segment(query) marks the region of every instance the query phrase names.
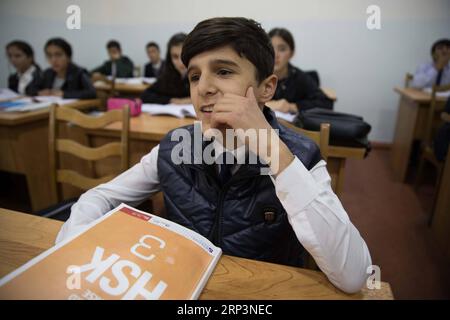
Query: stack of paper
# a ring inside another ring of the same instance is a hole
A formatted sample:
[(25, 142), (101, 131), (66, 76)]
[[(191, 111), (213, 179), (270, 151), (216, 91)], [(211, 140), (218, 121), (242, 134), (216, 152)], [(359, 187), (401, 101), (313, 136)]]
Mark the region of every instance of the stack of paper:
[(142, 104), (142, 112), (148, 113), (152, 115), (167, 115), (174, 116), (180, 118), (191, 117), (196, 118), (195, 110), (192, 104), (183, 105), (169, 104), (165, 105), (157, 104)]
[(0, 101), (3, 101), (17, 98), (19, 95), (15, 92), (11, 90), (8, 88), (0, 88)]
[[(436, 96), (438, 97), (442, 97), (447, 98), (445, 97), (450, 97), (450, 89), (449, 91), (437, 92), (436, 91)], [(422, 90), (426, 92), (430, 94), (431, 94), (432, 90), (431, 88), (426, 88)]]
[(285, 113), (277, 111), (275, 111), (275, 114), (277, 118), (283, 119), (289, 122), (293, 122), (297, 114)]

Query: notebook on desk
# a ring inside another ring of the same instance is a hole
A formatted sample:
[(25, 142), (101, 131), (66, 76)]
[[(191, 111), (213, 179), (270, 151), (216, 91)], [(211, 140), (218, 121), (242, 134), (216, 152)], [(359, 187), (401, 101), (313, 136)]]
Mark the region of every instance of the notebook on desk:
[(64, 99), (59, 97), (51, 96), (37, 96), (39, 97), (16, 99), (18, 100), (0, 102), (0, 111), (11, 112), (23, 112), (36, 110), (48, 107), (52, 104), (55, 103), (59, 105), (63, 105), (67, 104), (72, 103), (78, 99)]
[(158, 104), (142, 104), (142, 112), (144, 112), (153, 115), (165, 115), (174, 116), (180, 118), (196, 118), (196, 113), (194, 108), (192, 104), (181, 105), (169, 104), (164, 105)]

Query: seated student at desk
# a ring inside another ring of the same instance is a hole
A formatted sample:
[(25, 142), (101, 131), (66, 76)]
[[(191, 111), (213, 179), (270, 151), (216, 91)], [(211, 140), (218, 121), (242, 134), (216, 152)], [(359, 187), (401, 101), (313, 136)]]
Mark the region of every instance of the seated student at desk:
[(72, 61), (72, 48), (68, 42), (61, 38), (54, 38), (47, 41), (44, 49), (48, 62), (51, 67), (44, 72), (41, 80), (32, 94), (32, 95), (57, 96), (67, 99), (92, 99), (96, 97), (96, 92), (91, 82), (88, 71), (76, 65)]
[(181, 60), (181, 54), (184, 40), (186, 39), (186, 34), (182, 33), (178, 33), (171, 37), (168, 43), (165, 64), (165, 66), (159, 78), (154, 84), (144, 91), (141, 98), (144, 103), (165, 104), (190, 104), (191, 102), (189, 95), (189, 83), (186, 76), (186, 68)]
[(423, 64), (418, 67), (411, 83), (411, 87), (421, 89), (426, 88), (430, 88), (434, 85), (443, 85), (450, 84), (450, 67), (449, 63), (450, 59), (450, 39), (442, 39), (437, 41), (432, 45), (431, 50), (432, 61)]
[[(136, 165), (109, 182), (98, 186), (84, 193), (72, 207), (70, 217), (58, 234), (57, 242), (76, 234), (121, 202), (137, 205), (159, 190), (163, 190), (168, 218), (207, 237), (222, 249), (224, 254), (294, 266), (304, 266), (304, 255), (307, 250), (332, 283), (345, 292), (358, 292), (365, 284), (368, 275), (365, 270), (372, 264), (369, 249), (330, 186), (331, 180), (316, 144), (311, 140), (280, 125), (271, 109), (264, 106), (275, 93), (278, 78), (273, 74), (274, 52), (267, 35), (258, 22), (244, 18), (214, 18), (200, 22), (185, 40), (181, 59), (187, 68), (192, 101), (202, 126), (196, 129), (193, 125), (171, 131)], [(223, 133), (252, 132), (249, 136), (230, 137)], [(209, 140), (213, 127), (217, 136), (222, 135), (223, 139)], [(182, 136), (182, 155), (179, 142), (172, 133)]]
[(16, 73), (10, 75), (8, 79), (8, 88), (22, 95), (31, 95), (34, 90), (33, 90), (38, 84), (42, 75), (41, 69), (34, 60), (34, 53), (32, 48), (27, 42), (16, 40), (9, 43), (6, 47), (7, 57), (16, 70)]
[(164, 66), (164, 60), (161, 59), (160, 54), (160, 50), (158, 44), (154, 42), (149, 42), (146, 47), (146, 51), (150, 62), (145, 65), (144, 76), (144, 77), (153, 78), (158, 78)]
[(112, 40), (107, 43), (107, 49), (110, 60), (106, 61), (100, 66), (93, 70), (92, 69), (92, 73), (93, 79), (98, 78), (102, 75), (105, 76), (114, 76), (118, 78), (133, 78), (134, 65), (132, 61), (126, 56), (122, 55), (120, 43), (114, 40)]
[(320, 108), (333, 109), (333, 101), (327, 97), (311, 78), (311, 77), (298, 68), (289, 63), (294, 54), (295, 50), (295, 44), (292, 35), (288, 30), (281, 28), (274, 28), (269, 33), (270, 38), (275, 51), (275, 61), (274, 72), (278, 79), (278, 85), (273, 100), (266, 105), (275, 110), (287, 113), (288, 112), (294, 113), (316, 107)]

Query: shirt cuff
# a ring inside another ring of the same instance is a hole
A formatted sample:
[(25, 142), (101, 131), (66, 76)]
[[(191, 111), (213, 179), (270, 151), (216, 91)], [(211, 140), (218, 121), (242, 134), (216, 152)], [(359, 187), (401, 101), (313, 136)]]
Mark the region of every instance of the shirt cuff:
[(319, 189), (316, 182), (311, 174), (297, 157), (295, 157), (291, 164), (278, 174), (276, 178), (271, 177), (274, 184), (277, 196), (288, 214), (292, 215), (301, 211), (313, 201), (319, 194)]

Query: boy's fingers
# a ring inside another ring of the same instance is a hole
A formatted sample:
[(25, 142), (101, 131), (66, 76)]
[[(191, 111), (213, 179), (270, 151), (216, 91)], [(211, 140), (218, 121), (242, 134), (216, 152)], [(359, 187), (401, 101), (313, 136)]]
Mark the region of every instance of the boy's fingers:
[(247, 90), (246, 95), (247, 98), (252, 100), (252, 101), (256, 102), (256, 99), (253, 88), (251, 85)]

